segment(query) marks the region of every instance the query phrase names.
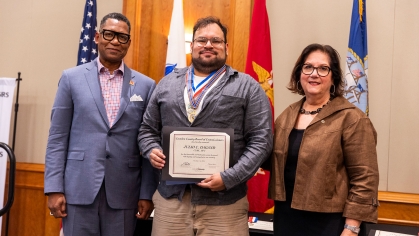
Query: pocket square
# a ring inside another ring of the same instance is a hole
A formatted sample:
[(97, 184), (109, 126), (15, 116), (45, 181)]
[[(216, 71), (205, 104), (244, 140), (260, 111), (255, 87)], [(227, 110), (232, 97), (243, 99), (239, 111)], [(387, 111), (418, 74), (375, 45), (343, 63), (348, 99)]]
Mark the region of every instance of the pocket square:
[(142, 97), (139, 95), (134, 94), (130, 99), (131, 102), (138, 101), (143, 101)]

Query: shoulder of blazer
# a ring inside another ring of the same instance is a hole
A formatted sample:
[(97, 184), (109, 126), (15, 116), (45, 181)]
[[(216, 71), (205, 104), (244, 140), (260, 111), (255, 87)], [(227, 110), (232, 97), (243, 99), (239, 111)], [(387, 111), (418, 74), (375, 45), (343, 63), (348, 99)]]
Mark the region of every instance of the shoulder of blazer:
[(298, 110), (300, 109), (301, 105), (305, 100), (305, 96), (298, 101), (291, 104), (283, 110), (279, 116), (275, 119), (275, 127), (279, 126), (285, 128), (291, 128), (293, 127), (298, 116)]
[(67, 69), (63, 72), (71, 74), (74, 73), (80, 74), (78, 73), (87, 73), (93, 71), (91, 70), (96, 70), (97, 72), (97, 62), (98, 61), (94, 60), (93, 61), (74, 67)]
[(131, 69), (125, 65), (125, 67), (124, 69), (126, 73), (128, 70), (131, 75), (131, 79), (138, 81), (141, 83), (150, 84), (155, 84), (155, 81), (149, 77), (139, 72), (132, 69)]
[(322, 119), (331, 115), (335, 113), (344, 112), (348, 113), (350, 115), (355, 115), (359, 117), (364, 117), (362, 116), (367, 116), (353, 104), (348, 101), (347, 100), (347, 99), (342, 96), (338, 96), (331, 100), (331, 101), (328, 105), (323, 108), (321, 114), (320, 112), (317, 118)]

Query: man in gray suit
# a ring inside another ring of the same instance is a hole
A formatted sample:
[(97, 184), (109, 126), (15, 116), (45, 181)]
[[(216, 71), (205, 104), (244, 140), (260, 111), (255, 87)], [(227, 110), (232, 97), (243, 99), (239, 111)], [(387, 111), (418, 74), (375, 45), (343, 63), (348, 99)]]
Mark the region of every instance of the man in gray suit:
[(48, 207), (55, 218), (63, 218), (63, 227), (65, 236), (101, 235), (110, 236), (120, 235), (133, 236), (137, 218), (147, 219), (153, 210), (151, 198), (156, 189), (158, 181), (148, 160), (142, 158), (136, 140), (143, 115), (156, 83), (153, 80), (127, 67), (122, 61), (130, 45), (130, 24), (127, 18), (119, 13), (110, 13), (103, 18), (100, 24), (100, 28), (95, 37), (99, 52), (99, 57), (91, 62), (64, 71), (60, 80), (51, 116), (51, 124), (47, 148), (45, 166), (45, 192), (48, 196)]
[(250, 76), (239, 72), (225, 64), (228, 52), (227, 35), (227, 29), (217, 18), (207, 17), (197, 21), (193, 29), (193, 40), (191, 44), (192, 64), (189, 68), (178, 69), (164, 77), (157, 86), (151, 98), (143, 120), (138, 138), (141, 152), (155, 168), (162, 169), (166, 163), (166, 157), (170, 154), (162, 151), (161, 133), (164, 126), (181, 127), (218, 128), (232, 128), (234, 132), (233, 166), (221, 172), (214, 173), (197, 184), (187, 184), (181, 183), (175, 184), (162, 181), (153, 197), (155, 209), (152, 232), (152, 236), (220, 235), (239, 236), (248, 235), (248, 202), (246, 196), (246, 183), (255, 173), (258, 168), (270, 155), (272, 148), (272, 125), (270, 105), (267, 97), (259, 84)]

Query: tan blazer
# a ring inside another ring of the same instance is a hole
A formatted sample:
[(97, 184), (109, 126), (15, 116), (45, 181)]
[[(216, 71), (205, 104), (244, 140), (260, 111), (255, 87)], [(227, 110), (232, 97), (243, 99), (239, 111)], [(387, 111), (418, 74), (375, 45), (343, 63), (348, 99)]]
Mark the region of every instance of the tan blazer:
[[(306, 129), (303, 136), (299, 153), (296, 174), (294, 191), (291, 208), (316, 212), (343, 212), (343, 216), (369, 222), (377, 222), (377, 209), (378, 203), (377, 196), (379, 179), (376, 148), (377, 134), (369, 118), (361, 111), (342, 97), (337, 97), (325, 106)], [(305, 98), (285, 109), (275, 122), (274, 147), (272, 157), (272, 170), (269, 191), (269, 198), (279, 201), (285, 201), (284, 169), (288, 152), (288, 138), (298, 116), (298, 112)]]

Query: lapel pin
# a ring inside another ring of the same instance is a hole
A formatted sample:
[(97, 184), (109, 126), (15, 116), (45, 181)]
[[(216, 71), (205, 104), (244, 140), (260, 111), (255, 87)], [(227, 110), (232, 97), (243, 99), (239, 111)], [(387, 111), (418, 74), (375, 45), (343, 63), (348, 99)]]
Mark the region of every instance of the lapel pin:
[(130, 80), (129, 84), (132, 86), (135, 84), (133, 80)]

